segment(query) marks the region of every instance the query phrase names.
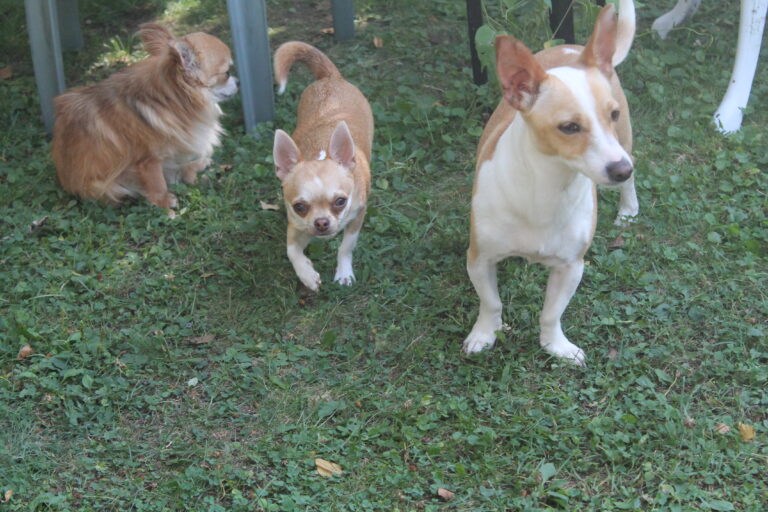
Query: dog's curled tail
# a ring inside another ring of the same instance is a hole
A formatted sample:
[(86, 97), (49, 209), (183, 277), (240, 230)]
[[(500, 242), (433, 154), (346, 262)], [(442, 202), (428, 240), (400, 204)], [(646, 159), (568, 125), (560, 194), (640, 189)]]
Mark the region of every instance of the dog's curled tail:
[(636, 26), (635, 15), (635, 9), (633, 0), (619, 0), (619, 7), (616, 45), (612, 61), (614, 67), (624, 61), (628, 54), (634, 38)]
[(154, 56), (163, 54), (169, 48), (169, 44), (173, 39), (173, 35), (167, 27), (157, 23), (145, 23), (139, 26), (138, 34), (141, 39), (146, 50), (149, 54)]
[(275, 79), (279, 86), (278, 93), (282, 94), (286, 88), (288, 74), (294, 62), (298, 61), (304, 63), (309, 69), (317, 80), (325, 78), (336, 78), (341, 77), (339, 70), (323, 52), (308, 44), (296, 41), (283, 43), (276, 51), (274, 57), (274, 69)]

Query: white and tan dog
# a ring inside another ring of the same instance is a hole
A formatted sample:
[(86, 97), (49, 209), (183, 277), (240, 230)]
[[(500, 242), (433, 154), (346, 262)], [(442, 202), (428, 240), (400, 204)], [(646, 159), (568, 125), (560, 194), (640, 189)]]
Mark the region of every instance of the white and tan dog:
[(337, 264), (334, 280), (343, 285), (351, 285), (355, 279), (352, 266), (352, 253), (357, 242), (365, 215), (370, 183), (370, 160), (373, 132), (373, 118), (370, 106), (361, 92), (343, 78), (334, 64), (321, 51), (307, 44), (293, 41), (284, 44), (276, 51), (274, 59), (275, 77), (282, 92), (285, 88), (288, 72), (295, 60), (306, 64), (316, 80), (305, 89), (299, 103), (296, 129), (292, 137), (282, 130), (276, 130), (273, 152), (277, 176), (281, 180), (288, 221), (287, 234), (287, 254), (297, 275), (303, 284), (315, 292), (320, 288), (321, 280), (304, 250), (312, 238), (331, 238), (343, 229), (344, 237), (338, 251)]
[(492, 346), (502, 323), (502, 308), (497, 285), (496, 264), (504, 258), (518, 256), (551, 268), (540, 320), (540, 344), (548, 352), (583, 366), (585, 353), (566, 338), (561, 327), (561, 316), (580, 282), (584, 266), (584, 255), (592, 240), (596, 223), (596, 185), (623, 184), (618, 220), (635, 216), (638, 208), (632, 177), (631, 148), (631, 129), (627, 103), (614, 69), (627, 55), (634, 36), (634, 7), (631, 0), (621, 0), (618, 19), (612, 6), (606, 6), (601, 12), (586, 47), (567, 45), (547, 49), (534, 56), (524, 44), (508, 35), (496, 38), (497, 73), (505, 96), (487, 124), (479, 142), (472, 201), (470, 245), (467, 262), (468, 273), (480, 299), (479, 317), (464, 343), (464, 352), (473, 353)]

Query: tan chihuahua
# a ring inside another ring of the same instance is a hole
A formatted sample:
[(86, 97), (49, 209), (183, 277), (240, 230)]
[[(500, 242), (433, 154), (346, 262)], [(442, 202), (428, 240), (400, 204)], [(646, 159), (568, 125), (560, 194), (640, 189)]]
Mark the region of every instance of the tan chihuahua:
[(540, 345), (550, 353), (583, 366), (585, 353), (566, 338), (561, 326), (561, 317), (581, 279), (584, 267), (584, 256), (595, 232), (597, 207), (596, 185), (622, 185), (618, 222), (637, 215), (638, 207), (633, 181), (632, 139), (628, 105), (614, 68), (627, 56), (635, 32), (635, 14), (632, 0), (621, 0), (618, 19), (612, 6), (605, 7), (600, 14), (590, 40), (585, 47), (570, 45), (554, 47), (534, 55), (519, 41), (506, 35), (496, 38), (497, 73), (505, 96), (490, 119), (479, 142), (472, 203), (470, 243), (467, 262), (468, 273), (480, 299), (480, 310), (476, 323), (464, 342), (464, 352), (473, 353), (493, 345), (498, 330), (502, 327), (502, 304), (498, 293), (496, 263), (507, 257), (518, 256), (551, 268), (540, 320)]
[(288, 42), (279, 47), (274, 56), (275, 77), (281, 94), (285, 89), (288, 72), (295, 61), (303, 62), (317, 79), (304, 90), (298, 108), (297, 125), (292, 137), (282, 130), (276, 130), (273, 152), (277, 177), (281, 180), (287, 212), (287, 254), (298, 277), (305, 286), (314, 291), (319, 289), (321, 280), (304, 250), (312, 238), (330, 238), (343, 230), (344, 236), (338, 251), (337, 264), (334, 280), (342, 285), (351, 285), (355, 279), (352, 267), (352, 255), (363, 223), (370, 186), (370, 160), (373, 132), (373, 118), (370, 106), (361, 92), (343, 78), (337, 68), (322, 52), (310, 45), (300, 42)]

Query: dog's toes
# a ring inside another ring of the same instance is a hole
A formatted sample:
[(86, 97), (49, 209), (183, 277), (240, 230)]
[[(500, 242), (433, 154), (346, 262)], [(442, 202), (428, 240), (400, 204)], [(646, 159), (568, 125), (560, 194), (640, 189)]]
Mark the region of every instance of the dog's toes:
[(465, 340), (463, 344), (463, 351), (467, 354), (473, 354), (492, 347), (495, 342), (495, 335), (487, 335), (476, 333), (471, 333)]
[(636, 215), (627, 215), (619, 213), (614, 221), (614, 225), (620, 227), (628, 227), (632, 223), (636, 221)]
[(310, 274), (305, 276), (299, 276), (303, 284), (312, 291), (317, 292), (321, 284), (320, 275), (314, 271)]
[(547, 345), (543, 345), (543, 347), (548, 353), (564, 359), (578, 366), (585, 367), (586, 365), (586, 357), (584, 352), (577, 346), (571, 343), (567, 340), (561, 340), (561, 341)]
[(177, 216), (175, 210), (171, 209), (167, 209), (167, 214), (170, 219), (175, 219)]
[(354, 274), (339, 274), (338, 272), (334, 278), (334, 282), (336, 282), (343, 286), (351, 286), (355, 282), (355, 278)]

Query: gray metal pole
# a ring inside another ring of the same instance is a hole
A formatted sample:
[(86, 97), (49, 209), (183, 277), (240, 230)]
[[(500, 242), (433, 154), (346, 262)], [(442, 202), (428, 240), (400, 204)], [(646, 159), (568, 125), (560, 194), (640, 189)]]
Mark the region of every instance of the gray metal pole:
[(65, 86), (56, 0), (25, 0), (25, 7), (28, 32), (32, 54), (33, 64), (44, 124), (48, 133), (52, 132), (54, 121), (54, 115), (53, 98), (65, 90)]
[(332, 0), (332, 12), (334, 27), (334, 33), (337, 41), (343, 41), (353, 39), (355, 34), (354, 23), (354, 5), (353, 0)]
[(273, 84), (265, 2), (261, 0), (227, 0), (227, 4), (233, 40), (235, 61), (240, 84), (240, 91), (242, 100), (246, 131), (252, 131), (257, 123), (272, 120), (274, 116), (274, 101)]
[(80, 23), (79, 15), (78, 0), (58, 0), (58, 8), (59, 26), (61, 37), (61, 45), (64, 50), (77, 50), (83, 48), (83, 38)]

